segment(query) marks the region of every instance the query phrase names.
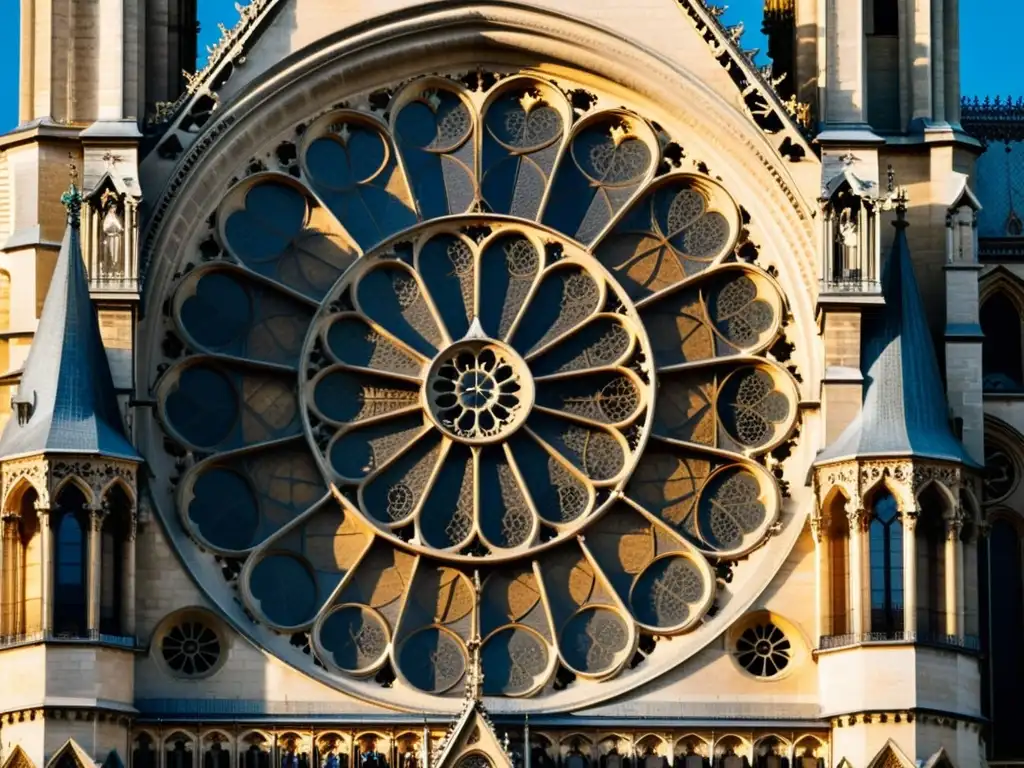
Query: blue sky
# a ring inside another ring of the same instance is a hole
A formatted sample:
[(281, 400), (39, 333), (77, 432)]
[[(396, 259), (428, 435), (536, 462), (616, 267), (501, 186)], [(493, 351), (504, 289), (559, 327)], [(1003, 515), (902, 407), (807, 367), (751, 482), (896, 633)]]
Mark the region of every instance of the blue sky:
[[(1019, 0), (961, 0), (962, 90), (965, 95), (1024, 96), (1024, 82), (1019, 63), (1020, 28), (1024, 28), (1024, 3)], [(0, 0), (0, 12), (9, 22), (0, 26), (0, 134), (9, 130), (17, 124), (18, 23), (19, 0)], [(237, 18), (233, 0), (198, 0), (202, 32), (200, 38), (201, 60), (205, 59), (205, 46), (217, 40), (217, 22), (232, 26)], [(762, 0), (718, 0), (730, 6), (724, 18), (728, 23), (745, 22), (747, 29), (743, 39), (744, 46), (766, 48), (759, 32)], [(979, 12), (978, 6), (984, 4), (985, 12)]]

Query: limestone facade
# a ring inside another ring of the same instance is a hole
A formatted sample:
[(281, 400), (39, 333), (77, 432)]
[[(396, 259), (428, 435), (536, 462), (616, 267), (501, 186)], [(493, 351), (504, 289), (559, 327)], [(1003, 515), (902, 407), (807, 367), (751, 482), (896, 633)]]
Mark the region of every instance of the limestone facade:
[[(102, 374), (131, 451), (67, 449), (102, 408), (52, 423), (50, 443), (0, 456), (0, 767), (5, 768), (449, 768), (877, 768), (1024, 762), (1014, 714), (1024, 628), (1021, 493), (1024, 369), (1019, 219), (1013, 207), (1020, 107), (960, 106), (958, 0), (765, 0), (765, 24), (775, 62), (759, 70), (717, 8), (700, 0), (466, 2), (251, 0), (197, 70), (194, 0), (22, 0), (20, 126), (0, 139), (0, 412), (7, 446), (45, 417), (47, 388)], [(73, 358), (43, 325), (55, 295), (75, 305), (67, 253), (81, 258), (103, 359), (57, 366), (49, 386), (35, 376), (45, 357)]]

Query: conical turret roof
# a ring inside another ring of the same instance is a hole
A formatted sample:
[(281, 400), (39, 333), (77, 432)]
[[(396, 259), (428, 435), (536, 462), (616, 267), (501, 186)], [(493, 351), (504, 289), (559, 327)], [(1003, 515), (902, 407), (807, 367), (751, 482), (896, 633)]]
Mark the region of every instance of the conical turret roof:
[(126, 435), (94, 306), (90, 294), (81, 251), (79, 230), (81, 194), (73, 183), (62, 199), (68, 210), (68, 222), (38, 326), (15, 397), (15, 409), (0, 438), (0, 458), (39, 453), (61, 453), (92, 454), (138, 461), (142, 460)]
[(947, 401), (926, 314), (914, 273), (906, 232), (907, 224), (902, 210), (894, 223), (897, 231), (891, 251), (883, 268), (881, 286), (885, 304), (874, 313), (865, 313), (862, 328), (861, 361), (865, 378), (862, 412), (836, 440), (818, 455), (816, 464), (861, 457), (915, 457), (954, 462), (976, 466), (952, 431)]

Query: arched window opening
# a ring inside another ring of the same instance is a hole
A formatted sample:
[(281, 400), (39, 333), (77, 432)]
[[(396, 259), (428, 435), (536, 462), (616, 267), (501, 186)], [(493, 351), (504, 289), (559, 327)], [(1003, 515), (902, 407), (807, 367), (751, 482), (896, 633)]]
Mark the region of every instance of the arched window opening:
[(695, 737), (690, 737), (677, 744), (673, 768), (709, 768), (711, 762), (706, 758), (707, 744)]
[(279, 763), (281, 768), (309, 768), (309, 755), (303, 748), (301, 739), (296, 733), (286, 733), (281, 736), (278, 741), (280, 754)]
[(358, 758), (358, 765), (362, 768), (389, 768), (389, 762), (386, 755), (379, 750), (378, 743), (382, 741), (381, 737), (371, 734), (362, 736), (358, 741), (357, 748), (359, 753)]
[(1024, 656), (1019, 652), (1024, 640), (1024, 585), (1022, 575), (1021, 537), (1016, 527), (1009, 520), (997, 519), (992, 526), (989, 538), (990, 600), (989, 619), (991, 626), (989, 641), (991, 699), (992, 703), (991, 758), (996, 760), (1015, 759), (1024, 753), (1024, 731), (1019, 725), (1024, 709), (1020, 693), (1024, 685)]
[(849, 525), (845, 510), (845, 497), (836, 494), (826, 508), (829, 522), (826, 539), (828, 550), (829, 566), (828, 571), (829, 581), (828, 590), (830, 611), (826, 625), (831, 635), (843, 635), (852, 632), (852, 622), (850, 614), (851, 601), (849, 594), (850, 573), (849, 552)]
[(15, 639), (40, 632), (42, 628), (41, 559), (41, 531), (38, 514), (34, 508), (39, 497), (33, 487), (25, 486), (21, 493), (12, 495), (11, 506), (17, 509), (17, 514), (3, 520), (3, 547), (2, 576), (0, 580), (0, 636)]
[(757, 754), (755, 760), (755, 764), (756, 768), (790, 768), (788, 757), (786, 755), (788, 751), (787, 746), (774, 737), (769, 737), (761, 741), (757, 748)]
[(1014, 303), (1006, 293), (997, 291), (983, 302), (980, 312), (980, 324), (984, 334), (983, 347), (983, 386), (986, 391), (1017, 391), (1021, 389), (1024, 378), (1022, 374), (1022, 345), (1021, 316)]
[(107, 494), (106, 501), (109, 512), (104, 522), (101, 539), (100, 633), (110, 635), (122, 635), (124, 626), (124, 610), (123, 599), (125, 562), (132, 508), (131, 500), (122, 486), (115, 484)]
[(315, 751), (314, 762), (317, 768), (348, 768), (349, 757), (344, 740), (337, 734), (327, 734), (320, 737), (314, 747)]
[(136, 738), (133, 747), (131, 763), (132, 768), (157, 768), (157, 758), (155, 746), (153, 739), (147, 734), (141, 733)]
[(227, 737), (219, 733), (214, 733), (205, 739), (206, 743), (203, 758), (203, 768), (230, 768), (231, 761)]
[(54, 633), (78, 638), (84, 636), (87, 628), (87, 527), (85, 515), (86, 497), (76, 485), (68, 484), (60, 493), (57, 500), (57, 509), (53, 596), (53, 609)]
[(892, 635), (902, 632), (904, 627), (903, 607), (904, 603), (903, 572), (903, 536), (902, 523), (895, 498), (885, 490), (877, 496), (871, 507), (871, 515), (869, 527), (869, 546), (871, 589), (871, 632)]
[(247, 744), (239, 756), (239, 762), (240, 768), (270, 768), (270, 757), (265, 738), (258, 734), (252, 734), (244, 740), (243, 744)]
[(920, 515), (915, 532), (917, 560), (916, 585), (917, 609), (917, 630), (920, 636), (934, 640), (942, 639), (946, 636), (945, 563), (945, 520), (951, 511), (948, 499), (932, 484), (920, 495)]
[(169, 737), (165, 743), (166, 754), (165, 759), (165, 768), (194, 768), (194, 752), (191, 738), (185, 734), (178, 732)]

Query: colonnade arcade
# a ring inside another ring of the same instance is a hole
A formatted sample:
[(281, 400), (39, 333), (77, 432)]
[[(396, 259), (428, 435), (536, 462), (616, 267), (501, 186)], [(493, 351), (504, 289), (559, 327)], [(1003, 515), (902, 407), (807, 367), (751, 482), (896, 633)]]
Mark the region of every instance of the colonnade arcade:
[(11, 645), (47, 637), (100, 640), (121, 645), (135, 643), (135, 542), (137, 517), (135, 464), (113, 460), (32, 457), (5, 462), (2, 468), (2, 546), (0, 550), (0, 572), (3, 576), (0, 597), (0, 644)]
[(819, 648), (824, 649), (871, 641), (896, 640), (929, 642), (977, 649), (979, 632), (977, 566), (979, 535), (983, 532), (978, 513), (976, 480), (957, 465), (917, 460), (842, 461), (815, 469), (817, 508), (809, 523), (815, 543)]
[[(326, 729), (321, 731), (211, 729), (199, 731), (165, 726), (158, 731), (150, 729), (136, 731), (132, 744), (129, 768), (436, 768), (434, 751), (445, 735), (431, 729), (400, 731), (359, 731)], [(570, 732), (562, 734), (521, 727), (505, 728), (499, 724), (495, 727), (519, 768), (823, 768), (827, 759), (827, 733), (799, 734), (708, 732), (682, 734)], [(529, 756), (524, 754), (524, 730), (532, 746)]]

